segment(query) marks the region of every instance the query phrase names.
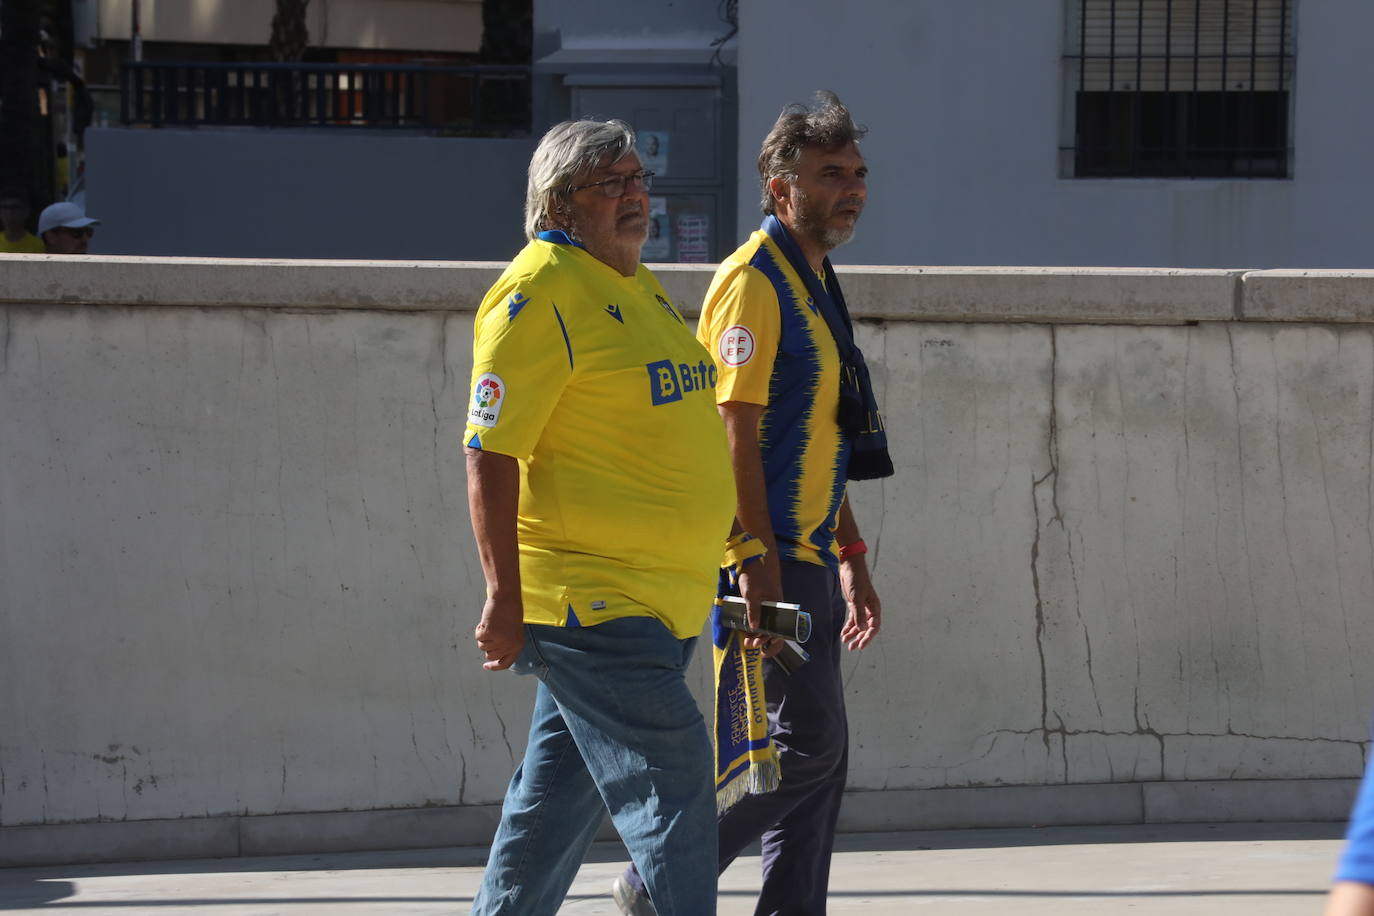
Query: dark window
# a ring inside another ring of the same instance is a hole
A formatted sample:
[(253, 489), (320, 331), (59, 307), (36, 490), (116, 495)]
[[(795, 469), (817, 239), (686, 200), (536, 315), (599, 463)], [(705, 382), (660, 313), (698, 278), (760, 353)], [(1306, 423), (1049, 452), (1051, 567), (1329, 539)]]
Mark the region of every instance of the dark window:
[(1070, 0), (1067, 65), (1072, 141), (1061, 147), (1065, 174), (1075, 177), (1199, 177), (1286, 178), (1290, 168), (1290, 92), (1294, 66), (1292, 0)]

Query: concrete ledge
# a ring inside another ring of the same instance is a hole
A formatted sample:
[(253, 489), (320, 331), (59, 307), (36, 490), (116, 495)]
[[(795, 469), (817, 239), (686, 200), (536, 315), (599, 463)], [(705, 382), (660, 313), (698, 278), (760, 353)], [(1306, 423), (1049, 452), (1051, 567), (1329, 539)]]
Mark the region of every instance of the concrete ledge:
[(500, 818), (500, 805), (487, 805), (350, 812), (335, 812), (243, 817), (239, 819), (240, 855), (279, 855), (310, 851), (314, 852), (422, 848), (488, 844), (494, 834)]
[[(965, 267), (840, 267), (855, 318), (910, 321), (1068, 323), (1163, 325), (1208, 321), (1374, 322), (1374, 271), (1263, 271), (1121, 268)], [(88, 305), (428, 311), (473, 311), (506, 265), (498, 262), (217, 259), (95, 256), (0, 255), (0, 305)], [(715, 268), (706, 264), (650, 264), (672, 298), (689, 316), (697, 315)]]
[(220, 858), (240, 856), (238, 817), (210, 817), (175, 819), (10, 827), (0, 828), (0, 867), (191, 858)]
[[(1341, 821), (1347, 817), (1360, 783), (1357, 779), (1084, 784), (1053, 786), (1006, 786), (846, 793), (838, 830), (849, 833), (945, 829), (1157, 823), (1296, 821)], [(145, 860), (253, 856), (484, 845), (490, 842), (499, 819), (500, 805), (408, 809), (0, 827), (0, 867)], [(608, 820), (597, 833), (600, 840), (617, 838)]]
[(981, 787), (846, 793), (838, 828), (843, 832), (879, 832), (912, 830), (1142, 823), (1143, 811), (1139, 784), (1092, 784), (1086, 785)]
[(425, 311), (432, 310), (473, 311), (506, 265), (493, 262), (294, 260), (0, 255), (0, 304), (219, 307), (254, 307)]
[[(0, 304), (219, 307), (258, 308), (472, 311), (506, 265), (495, 262), (211, 259), (96, 256), (0, 255)], [(910, 321), (1164, 324), (1232, 320), (1237, 317), (1241, 271), (1119, 268), (992, 268), (852, 267), (840, 269), (854, 317)], [(714, 272), (714, 265), (650, 264), (673, 299), (690, 315), (696, 315)], [(1322, 320), (1321, 300), (1313, 298), (1307, 319)]]
[(651, 264), (649, 266), (661, 283), (671, 299), (686, 316), (694, 318), (698, 316), (711, 280), (715, 273), (716, 265), (710, 264)]
[(1312, 780), (1251, 780), (1148, 783), (1141, 786), (1146, 823), (1226, 822), (1243, 821), (1342, 821), (1348, 818), (1360, 784), (1359, 779), (1316, 779)]
[(1242, 316), (1247, 320), (1294, 321), (1374, 322), (1374, 271), (1296, 270), (1265, 270), (1248, 272), (1242, 278)]
[[(0, 828), (0, 867), (144, 860), (254, 856), (368, 850), (428, 848), (489, 844), (501, 815), (499, 804), (408, 809), (84, 823)], [(614, 838), (614, 832), (603, 829), (601, 838)]]
[(850, 267), (837, 269), (854, 317), (920, 321), (976, 321), (1058, 323), (1178, 324), (1197, 321), (1234, 321), (1240, 271), (1119, 268), (988, 267), (984, 268)]

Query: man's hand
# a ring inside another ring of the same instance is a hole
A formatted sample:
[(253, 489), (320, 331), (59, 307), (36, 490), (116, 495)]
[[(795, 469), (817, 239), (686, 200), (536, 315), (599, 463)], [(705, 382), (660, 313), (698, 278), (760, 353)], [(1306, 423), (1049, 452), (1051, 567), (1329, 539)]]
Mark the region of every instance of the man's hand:
[(840, 562), (840, 575), (842, 590), (848, 606), (848, 614), (840, 638), (850, 651), (862, 650), (877, 636), (881, 625), (881, 602), (872, 584), (864, 557), (860, 555)]
[[(761, 559), (748, 562), (738, 576), (740, 593), (747, 603), (746, 617), (749, 628), (757, 632), (762, 624), (761, 601), (783, 601), (777, 556), (770, 553)], [(755, 636), (745, 635), (743, 642), (744, 647), (762, 649), (764, 657), (772, 657), (781, 652), (785, 642), (779, 638), (761, 635)]]
[(509, 668), (519, 655), (524, 643), (523, 614), (516, 521), (518, 506), (520, 472), (517, 460), (502, 454), (467, 447), (468, 495), (472, 524), (488, 592), (481, 619), (474, 632), (478, 647), (485, 653), (484, 669), (494, 671)]
[(485, 603), (481, 619), (474, 632), (476, 641), (486, 658), (483, 668), (492, 672), (509, 668), (516, 660), (523, 648), (525, 638), (522, 603), (519, 598), (505, 600), (490, 596)]

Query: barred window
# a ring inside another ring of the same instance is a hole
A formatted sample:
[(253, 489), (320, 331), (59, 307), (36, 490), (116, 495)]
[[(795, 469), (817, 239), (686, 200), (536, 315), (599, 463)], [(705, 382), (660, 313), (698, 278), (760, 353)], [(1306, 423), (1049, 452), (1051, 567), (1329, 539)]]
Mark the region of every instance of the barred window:
[(1061, 147), (1061, 173), (1067, 177), (1194, 177), (1287, 178), (1291, 165), (1290, 98), (1295, 61), (1292, 0), (1067, 0), (1065, 135), (1069, 139)]

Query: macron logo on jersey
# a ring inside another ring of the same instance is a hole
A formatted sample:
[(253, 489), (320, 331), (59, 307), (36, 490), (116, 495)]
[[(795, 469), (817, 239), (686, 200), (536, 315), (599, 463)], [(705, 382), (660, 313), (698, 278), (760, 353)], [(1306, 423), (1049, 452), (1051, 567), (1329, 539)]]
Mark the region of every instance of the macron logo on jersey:
[(489, 428), (495, 427), (506, 398), (506, 386), (502, 379), (494, 373), (487, 372), (479, 376), (475, 384), (468, 417), (468, 421), (471, 425)]
[(620, 308), (617, 304), (606, 305), (605, 309), (606, 313), (624, 325), (624, 320)]
[(531, 300), (519, 292), (515, 292), (508, 301), (508, 320), (512, 322), (518, 314)]
[(669, 360), (660, 360), (646, 365), (650, 383), (651, 402), (655, 406), (680, 401), (685, 393), (716, 387), (717, 370), (714, 364), (708, 364), (703, 361), (695, 365), (684, 363), (675, 364)]

